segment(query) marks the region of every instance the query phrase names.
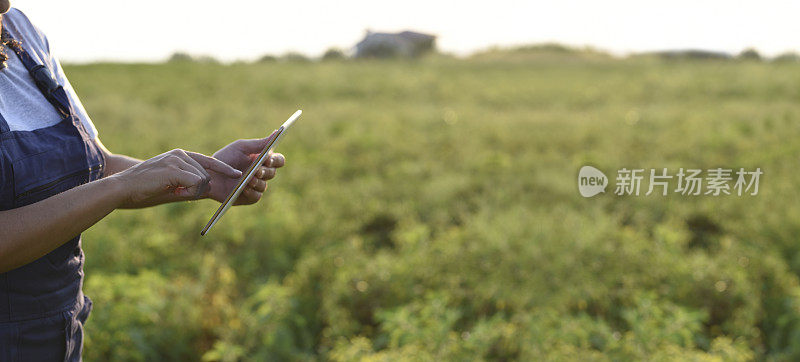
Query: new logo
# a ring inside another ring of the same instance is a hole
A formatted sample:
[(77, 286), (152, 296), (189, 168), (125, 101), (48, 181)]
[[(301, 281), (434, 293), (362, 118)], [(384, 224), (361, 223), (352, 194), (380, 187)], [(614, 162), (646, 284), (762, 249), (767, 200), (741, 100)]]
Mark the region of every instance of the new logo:
[(591, 166), (584, 166), (579, 170), (578, 179), (578, 187), (581, 195), (586, 198), (594, 196), (600, 193), (604, 193), (608, 183), (608, 178), (599, 170)]

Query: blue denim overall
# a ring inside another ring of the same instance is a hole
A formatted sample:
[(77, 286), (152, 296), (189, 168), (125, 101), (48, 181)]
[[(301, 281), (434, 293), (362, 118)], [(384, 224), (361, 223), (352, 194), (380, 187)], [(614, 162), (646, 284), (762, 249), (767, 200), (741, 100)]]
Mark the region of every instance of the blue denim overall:
[[(0, 361), (80, 361), (83, 340), (83, 327), (93, 304), (82, 292), (84, 256), (81, 247), (81, 240), (78, 236), (33, 262), (0, 275)], [(62, 117), (61, 122), (50, 127), (29, 131), (12, 131), (0, 113), (0, 210), (8, 210), (29, 205), (80, 185), (101, 178), (104, 157), (78, 117), (64, 89), (57, 83), (49, 69), (33, 60), (24, 49), (25, 43), (11, 47), (27, 69), (43, 96), (42, 100), (51, 103)]]

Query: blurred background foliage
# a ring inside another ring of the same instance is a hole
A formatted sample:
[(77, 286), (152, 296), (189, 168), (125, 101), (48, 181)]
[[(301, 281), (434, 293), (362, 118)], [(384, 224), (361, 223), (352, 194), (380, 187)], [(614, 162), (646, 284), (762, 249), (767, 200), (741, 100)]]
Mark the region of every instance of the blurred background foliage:
[[(198, 233), (217, 206), (212, 200), (168, 205), (144, 210), (115, 212), (85, 234), (86, 293), (95, 301), (84, 350), (86, 360), (203, 360), (207, 361), (270, 360), (631, 360), (794, 360), (800, 358), (800, 203), (796, 192), (800, 126), (800, 65), (793, 61), (771, 62), (752, 59), (699, 59), (653, 55), (618, 59), (590, 49), (578, 51), (551, 46), (489, 51), (463, 60), (439, 55), (412, 61), (271, 61), (229, 64), (180, 58), (165, 64), (99, 64), (67, 66), (67, 73), (98, 128), (103, 142), (114, 152), (145, 158), (178, 147), (210, 154), (236, 138), (264, 137), (298, 107), (305, 113), (278, 149), (288, 160), (259, 205), (232, 209), (206, 238)], [(612, 177), (619, 168), (760, 168), (764, 171), (758, 196), (614, 196), (610, 192), (584, 200), (576, 190), (577, 169), (589, 163)]]

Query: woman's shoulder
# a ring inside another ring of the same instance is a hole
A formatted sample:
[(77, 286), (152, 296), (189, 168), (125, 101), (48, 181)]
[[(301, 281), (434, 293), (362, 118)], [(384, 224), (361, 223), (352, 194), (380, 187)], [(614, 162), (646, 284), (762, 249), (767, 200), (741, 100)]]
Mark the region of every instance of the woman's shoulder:
[(10, 31), (16, 36), (20, 38), (19, 40), (30, 45), (33, 45), (37, 48), (49, 52), (49, 44), (47, 38), (41, 30), (33, 24), (26, 14), (20, 10), (12, 7), (7, 13), (3, 15), (5, 18), (4, 22), (8, 21)]
[(26, 14), (17, 8), (11, 7), (7, 13), (3, 15), (5, 18), (18, 27), (33, 27), (32, 23)]

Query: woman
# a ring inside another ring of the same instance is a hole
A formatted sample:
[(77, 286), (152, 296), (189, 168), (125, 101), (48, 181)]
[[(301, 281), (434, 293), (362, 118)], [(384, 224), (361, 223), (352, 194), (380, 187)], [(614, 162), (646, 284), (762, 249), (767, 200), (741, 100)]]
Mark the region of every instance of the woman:
[[(3, 30), (0, 78), (0, 361), (75, 361), (81, 358), (83, 325), (92, 307), (91, 301), (82, 294), (83, 262), (80, 234), (117, 208), (140, 208), (171, 202), (208, 198), (222, 201), (243, 171), (269, 139), (238, 140), (219, 150), (212, 157), (181, 150), (173, 150), (144, 161), (109, 152), (102, 144), (92, 123), (65, 76), (58, 61), (50, 54), (47, 39), (20, 11), (10, 8), (9, 0), (0, 0), (0, 26)], [(257, 176), (238, 200), (236, 204), (251, 204), (258, 201), (278, 168), (284, 165), (284, 157), (274, 153), (257, 172)]]

